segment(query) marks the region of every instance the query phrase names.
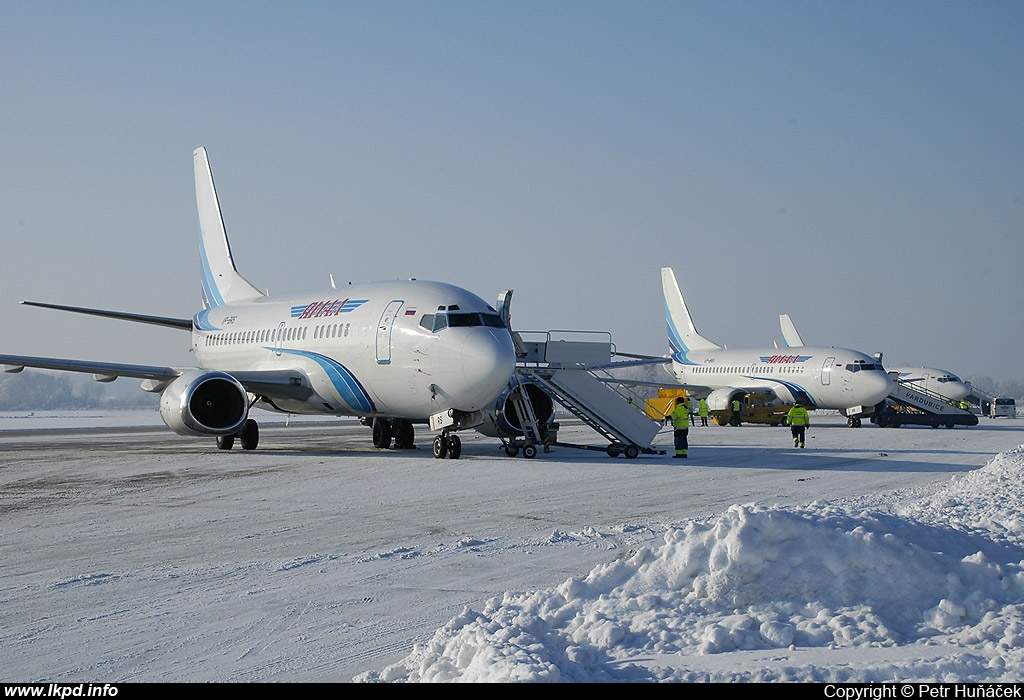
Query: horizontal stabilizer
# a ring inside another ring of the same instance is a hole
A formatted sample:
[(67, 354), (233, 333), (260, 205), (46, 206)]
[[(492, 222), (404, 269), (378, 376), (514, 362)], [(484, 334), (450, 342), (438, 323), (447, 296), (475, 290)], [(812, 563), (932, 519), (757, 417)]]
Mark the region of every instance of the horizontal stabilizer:
[(190, 331), (192, 330), (192, 320), (167, 317), (163, 317), (122, 312), (96, 309), (27, 301), (20, 302), (25, 305), (71, 312), (156, 325)]

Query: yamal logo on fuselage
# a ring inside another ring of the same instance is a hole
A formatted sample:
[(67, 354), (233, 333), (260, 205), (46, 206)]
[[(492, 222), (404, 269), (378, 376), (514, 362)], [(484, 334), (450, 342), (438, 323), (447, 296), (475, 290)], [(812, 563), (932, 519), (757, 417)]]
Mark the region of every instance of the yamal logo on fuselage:
[(793, 355), (789, 355), (775, 354), (777, 355), (764, 356), (760, 356), (760, 362), (767, 364), (782, 364), (803, 363), (810, 359), (813, 356)]
[(365, 299), (357, 300), (348, 299), (342, 300), (337, 299), (313, 302), (308, 304), (291, 307), (291, 317), (295, 319), (304, 319), (329, 317), (351, 312), (370, 300)]

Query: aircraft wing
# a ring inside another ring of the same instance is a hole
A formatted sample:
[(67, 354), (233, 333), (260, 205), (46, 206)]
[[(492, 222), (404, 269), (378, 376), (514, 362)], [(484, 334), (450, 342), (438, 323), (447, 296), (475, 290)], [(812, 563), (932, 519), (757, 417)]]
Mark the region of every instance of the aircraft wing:
[[(160, 391), (169, 382), (191, 370), (160, 366), (142, 365), (0, 354), (0, 364), (5, 372), (17, 373), (27, 367), (60, 371), (67, 371), (93, 374), (98, 381), (112, 381), (120, 376), (149, 380), (154, 383), (144, 389)], [(248, 392), (266, 397), (307, 400), (313, 393), (305, 376), (301, 373), (293, 370), (283, 371), (267, 371), (226, 372), (238, 380)]]
[(291, 370), (267, 370), (257, 371), (227, 372), (238, 380), (249, 393), (270, 398), (298, 400), (304, 401), (308, 399), (313, 393), (310, 383), (302, 372)]
[(599, 380), (610, 383), (632, 386), (646, 386), (660, 388), (691, 388), (681, 385), (671, 369), (671, 359), (667, 358), (644, 357), (644, 359), (621, 361), (598, 365), (583, 365), (579, 368), (592, 371)]
[(36, 357), (13, 355), (0, 355), (0, 364), (6, 372), (19, 372), (26, 367), (64, 371), (91, 373), (97, 377), (101, 377), (109, 381), (121, 376), (162, 381), (172, 380), (183, 374), (183, 370), (168, 367), (89, 361), (69, 359)]

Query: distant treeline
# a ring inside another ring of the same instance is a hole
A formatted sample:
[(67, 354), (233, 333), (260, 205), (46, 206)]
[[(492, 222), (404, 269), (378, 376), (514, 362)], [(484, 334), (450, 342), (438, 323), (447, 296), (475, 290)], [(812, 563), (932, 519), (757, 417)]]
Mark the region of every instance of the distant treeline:
[[(159, 395), (141, 391), (138, 379), (121, 378), (111, 383), (94, 382), (88, 375), (26, 370), (16, 374), (0, 374), (0, 410), (101, 409), (148, 408), (158, 406)], [(1024, 400), (1024, 378), (997, 381), (989, 377), (976, 375), (963, 378), (976, 388), (993, 396), (1012, 397), (1020, 401)]]
[(976, 375), (961, 377), (966, 381), (970, 383), (972, 387), (993, 396), (1000, 397), (1008, 397), (1016, 399), (1019, 405), (1024, 396), (1024, 378), (1001, 380), (993, 380), (991, 377)]
[(20, 373), (12, 374), (0, 373), (0, 410), (46, 410), (69, 409), (122, 409), (155, 407), (159, 402), (159, 395), (143, 392), (139, 387), (140, 380), (121, 378), (111, 383), (94, 382), (89, 375), (26, 370)]

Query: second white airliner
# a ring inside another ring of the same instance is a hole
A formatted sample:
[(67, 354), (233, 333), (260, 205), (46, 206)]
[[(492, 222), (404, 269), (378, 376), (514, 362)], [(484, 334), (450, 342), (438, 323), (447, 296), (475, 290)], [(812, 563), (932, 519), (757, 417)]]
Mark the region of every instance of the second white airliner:
[(759, 393), (780, 404), (789, 404), (799, 401), (809, 408), (838, 409), (848, 417), (848, 425), (859, 428), (862, 417), (870, 415), (892, 390), (893, 382), (880, 364), (867, 354), (854, 350), (832, 347), (801, 347), (791, 351), (781, 351), (777, 348), (726, 349), (698, 334), (671, 267), (661, 269), (672, 364), (676, 378), (695, 397), (706, 396), (711, 411), (727, 410), (732, 400), (747, 393)]

